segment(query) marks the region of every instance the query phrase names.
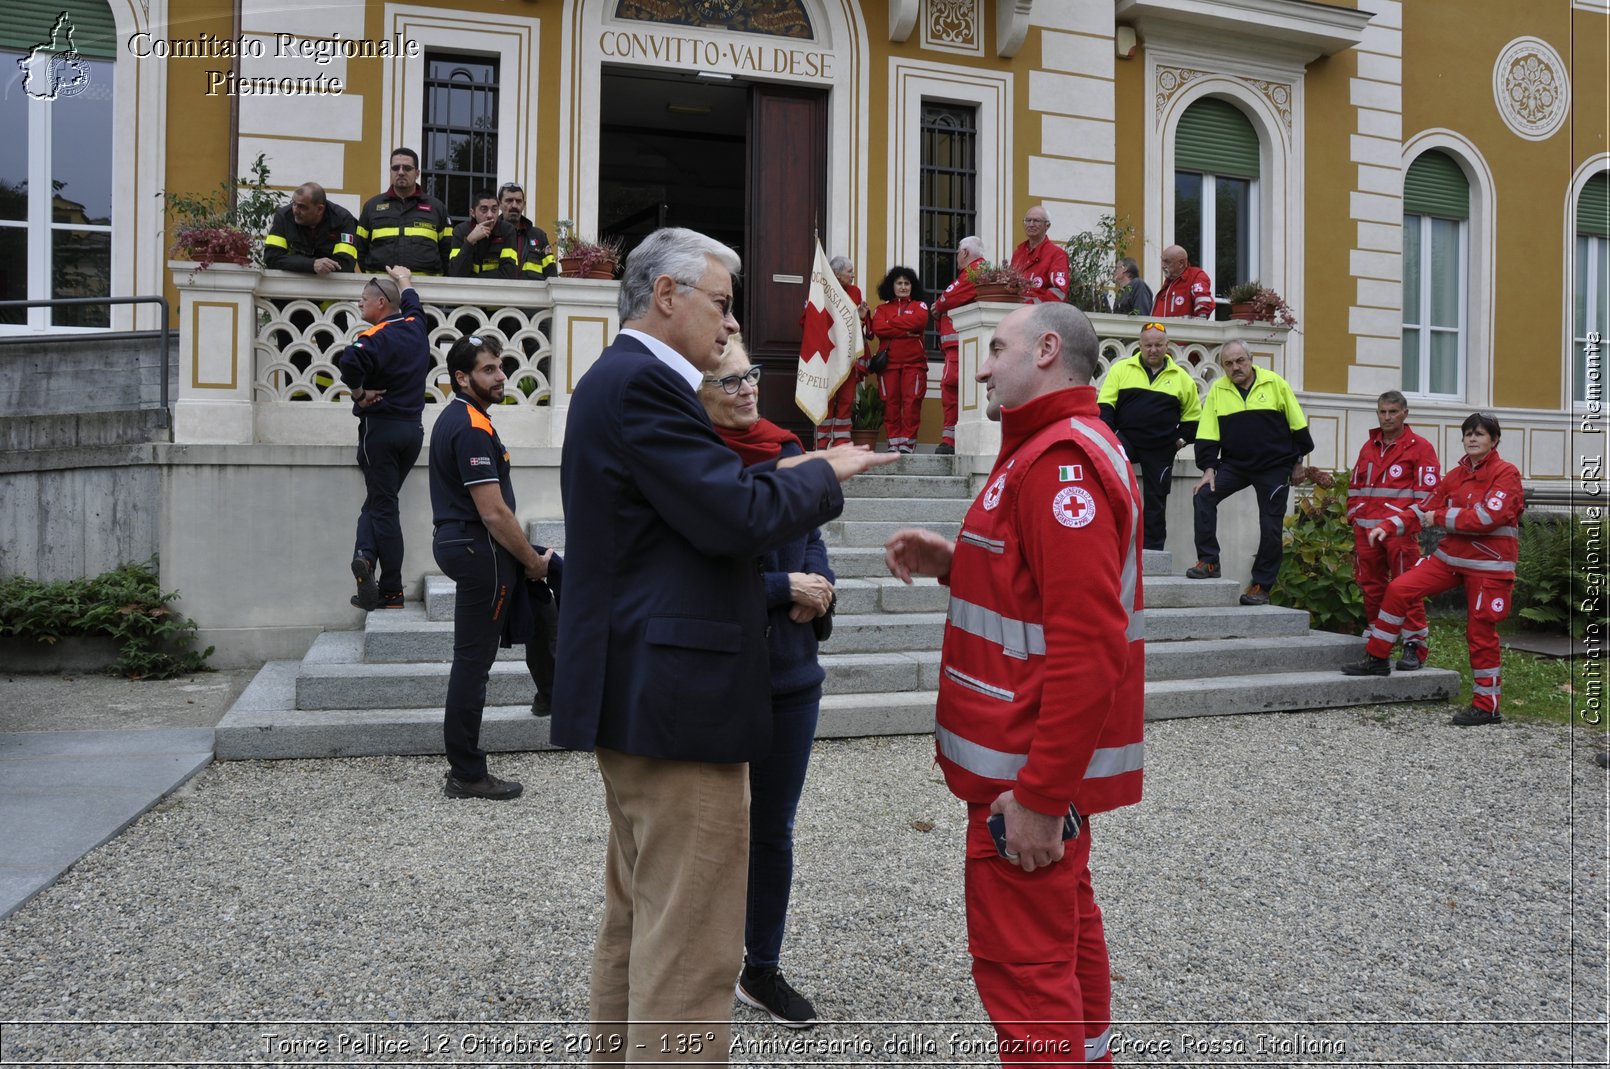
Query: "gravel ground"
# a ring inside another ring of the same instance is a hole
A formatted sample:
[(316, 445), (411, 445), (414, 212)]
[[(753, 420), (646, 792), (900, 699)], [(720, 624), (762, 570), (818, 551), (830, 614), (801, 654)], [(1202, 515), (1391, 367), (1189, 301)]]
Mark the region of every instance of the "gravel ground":
[[(1464, 731), (1445, 726), (1442, 712), (1400, 708), (1172, 721), (1148, 725), (1147, 800), (1094, 821), (1094, 874), (1112, 953), (1119, 1061), (1156, 1064), (1606, 1064), (1606, 773), (1593, 763), (1590, 739), (1564, 728), (1516, 724)], [(586, 1006), (588, 959), (600, 910), (604, 809), (592, 759), (569, 754), (499, 755), (493, 770), (525, 781), (527, 796), (512, 804), (449, 802), (440, 795), (440, 757), (215, 764), (0, 926), (0, 1021), (0, 1037), (3, 1060), (138, 1064), (183, 1061), (337, 1064), (573, 1064)], [(783, 966), (831, 1024), (790, 1034), (741, 1007), (736, 1014), (734, 1065), (990, 1064), (963, 936), (960, 851), (962, 808), (944, 792), (926, 737), (819, 742), (801, 811), (794, 906)]]

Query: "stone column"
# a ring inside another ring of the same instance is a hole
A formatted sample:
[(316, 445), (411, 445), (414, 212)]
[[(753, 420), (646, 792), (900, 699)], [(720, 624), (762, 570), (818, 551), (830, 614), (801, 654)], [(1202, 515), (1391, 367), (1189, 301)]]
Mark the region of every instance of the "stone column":
[(550, 341), (554, 350), (549, 373), (552, 411), (549, 446), (562, 447), (570, 399), (576, 384), (618, 332), (620, 325), (617, 307), (619, 283), (615, 281), (572, 279), (561, 276), (547, 280), (553, 300)]
[(976, 378), (979, 368), (987, 357), (989, 341), (997, 324), (1013, 311), (1024, 306), (1017, 304), (991, 302), (974, 302), (949, 314), (959, 336), (959, 407), (956, 441), (957, 455), (983, 457), (983, 471), (987, 470), (1000, 450), (1000, 424), (985, 418), (986, 391)]
[(180, 294), (178, 392), (175, 410), (173, 440), (179, 443), (250, 444), (254, 439), (253, 406), (254, 365), (253, 348), (256, 331), (254, 296), (262, 274), (258, 268), (218, 263), (202, 269), (189, 262), (173, 261), (168, 264)]

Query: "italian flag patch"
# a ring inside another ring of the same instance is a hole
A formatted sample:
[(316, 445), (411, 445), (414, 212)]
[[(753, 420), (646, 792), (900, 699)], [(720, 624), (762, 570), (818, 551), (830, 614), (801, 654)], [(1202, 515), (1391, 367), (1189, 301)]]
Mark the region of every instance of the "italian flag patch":
[(1078, 482), (1082, 481), (1082, 465), (1067, 465), (1058, 467), (1058, 480), (1064, 482)]

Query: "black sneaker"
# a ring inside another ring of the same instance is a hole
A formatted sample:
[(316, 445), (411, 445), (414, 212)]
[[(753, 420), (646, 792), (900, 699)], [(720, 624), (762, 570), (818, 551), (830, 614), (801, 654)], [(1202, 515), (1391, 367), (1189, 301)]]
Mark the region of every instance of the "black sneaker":
[(373, 564), (365, 556), (359, 555), (352, 559), (351, 570), (357, 585), (357, 592), (351, 603), (367, 612), (378, 608), (380, 600), (373, 569)]
[(405, 596), (403, 592), (400, 591), (392, 593), (387, 593), (380, 595), (379, 602), (379, 608), (384, 609), (403, 609), (405, 606)]
[(545, 717), (551, 715), (551, 697), (538, 692), (534, 697), (531, 704), (531, 713), (538, 717)]
[(1389, 676), (1391, 672), (1391, 664), (1388, 658), (1377, 657), (1366, 655), (1362, 660), (1342, 666), (1341, 672), (1350, 676)]
[(1195, 565), (1187, 569), (1186, 574), (1187, 578), (1196, 579), (1212, 578), (1216, 579), (1222, 576), (1220, 565), (1216, 562), (1206, 562), (1199, 560)]
[(955, 455), (955, 448), (952, 444), (942, 442), (935, 448), (934, 455)]
[(768, 1013), (774, 1022), (790, 1028), (807, 1028), (818, 1022), (814, 1007), (811, 1002), (792, 988), (778, 968), (759, 969), (746, 965), (738, 980), (735, 991), (739, 1000), (745, 1004)]
[(1414, 643), (1404, 645), (1403, 654), (1396, 664), (1396, 668), (1401, 671), (1412, 671), (1419, 670), (1424, 665), (1426, 648)]
[(1501, 714), (1496, 710), (1488, 711), (1472, 706), (1454, 713), (1450, 722), (1457, 726), (1477, 726), (1501, 723), (1502, 719)]
[(522, 785), (516, 781), (501, 779), (489, 773), (481, 780), (468, 782), (461, 780), (449, 773), (446, 777), (444, 788), (445, 795), (450, 798), (478, 798), (488, 800), (509, 800), (519, 797), (523, 791)]

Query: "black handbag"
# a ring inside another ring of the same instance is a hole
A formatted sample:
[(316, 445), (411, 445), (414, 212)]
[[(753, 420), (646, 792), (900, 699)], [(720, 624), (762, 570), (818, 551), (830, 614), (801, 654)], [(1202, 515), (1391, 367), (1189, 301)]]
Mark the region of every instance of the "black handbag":
[(886, 371), (889, 363), (889, 353), (886, 349), (879, 352), (871, 358), (868, 365), (868, 369), (871, 374), (880, 375)]
[(833, 614), (836, 607), (836, 595), (826, 613), (814, 618), (811, 622), (816, 639), (819, 643), (827, 641), (831, 636), (833, 628)]

